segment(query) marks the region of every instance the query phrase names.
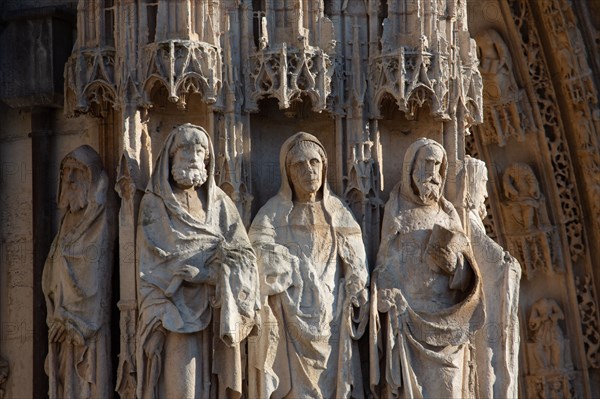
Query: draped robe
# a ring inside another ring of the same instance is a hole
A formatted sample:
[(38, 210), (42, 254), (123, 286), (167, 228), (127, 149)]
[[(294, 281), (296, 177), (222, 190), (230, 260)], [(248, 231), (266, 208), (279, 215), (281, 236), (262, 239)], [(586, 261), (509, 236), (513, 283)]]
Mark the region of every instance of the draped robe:
[[(256, 257), (248, 239), (243, 223), (232, 200), (214, 183), (214, 158), (209, 138), (208, 179), (198, 190), (205, 190), (206, 201), (203, 205), (206, 217), (202, 221), (188, 213), (175, 198), (170, 182), (169, 150), (174, 140), (175, 130), (169, 136), (158, 159), (150, 182), (141, 203), (138, 227), (139, 280), (138, 364), (138, 398), (152, 398), (169, 396), (206, 398), (240, 397), (242, 393), (242, 341), (250, 332), (255, 322), (255, 312), (258, 307), (257, 292)], [(178, 282), (174, 273), (184, 265), (191, 265), (211, 276), (203, 283)], [(148, 340), (157, 329), (164, 333), (164, 341), (158, 353), (147, 353)]]
[[(421, 201), (411, 185), (412, 173), (404, 173), (401, 181), (392, 191), (385, 209), (381, 243), (377, 259), (377, 264), (372, 276), (371, 297), (372, 304), (370, 328), (371, 388), (376, 397), (429, 398), (474, 397), (476, 388), (474, 355), (470, 348), (474, 333), (482, 327), (485, 315), (479, 270), (469, 247), (458, 256), (456, 270), (451, 273), (443, 273), (433, 265), (428, 254), (432, 234), (437, 228), (450, 232), (458, 239), (466, 240), (458, 215), (451, 203), (441, 197), (436, 204), (426, 204)], [(404, 161), (408, 171), (413, 169), (418, 150), (425, 145), (441, 145), (429, 139), (420, 139), (407, 150)], [(442, 180), (446, 179), (447, 161), (445, 153), (441, 168)]]
[(313, 203), (293, 202), (292, 191), (285, 160), (290, 149), (300, 141), (310, 141), (322, 147), (315, 137), (306, 133), (298, 133), (286, 141), (281, 149), (280, 160), (282, 181), (279, 193), (263, 206), (253, 221), (249, 234), (252, 243), (257, 250), (262, 300), (261, 314), (262, 329), (257, 339), (249, 341), (249, 398), (336, 398), (363, 397), (361, 368), (357, 340), (363, 333), (368, 319), (367, 292), (368, 273), (365, 251), (360, 228), (347, 207), (330, 192), (326, 179), (326, 161), (323, 170), (323, 183), (320, 190), (321, 200)]
[[(43, 270), (42, 287), (46, 299), (48, 327), (57, 322), (74, 329), (82, 335), (84, 342), (75, 343), (69, 337), (61, 342), (50, 342), (46, 362), (46, 371), (49, 376), (49, 398), (101, 398), (112, 397), (110, 333), (110, 286), (112, 270), (110, 231), (106, 206), (106, 193), (108, 186), (108, 179), (97, 152), (85, 144), (64, 157), (74, 159), (87, 168), (89, 183), (86, 208), (81, 209), (82, 215), (76, 215), (67, 210), (61, 219), (59, 230), (52, 244)], [(60, 199), (63, 183), (61, 175), (58, 195)]]

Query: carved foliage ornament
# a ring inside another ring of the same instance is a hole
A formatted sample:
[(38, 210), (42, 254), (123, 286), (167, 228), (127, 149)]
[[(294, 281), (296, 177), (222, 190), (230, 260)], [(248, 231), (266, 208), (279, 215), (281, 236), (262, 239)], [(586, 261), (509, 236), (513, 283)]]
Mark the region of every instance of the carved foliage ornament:
[(585, 276), (582, 280), (579, 276), (575, 279), (577, 290), (577, 297), (579, 305), (580, 316), (582, 321), (583, 337), (587, 363), (589, 367), (600, 368), (600, 335), (598, 325), (598, 309), (594, 299), (595, 297), (593, 283), (590, 276)]
[[(533, 24), (524, 22), (534, 20), (527, 2), (522, 0), (510, 0), (510, 4), (517, 29), (519, 29), (522, 40), (521, 44), (524, 56), (528, 63), (529, 72), (533, 87), (538, 95), (538, 106), (550, 153), (555, 183), (560, 201), (562, 213), (562, 219), (568, 240), (571, 258), (574, 262), (585, 255), (585, 247), (583, 237), (583, 227), (581, 223), (581, 211), (576, 190), (572, 182), (575, 181), (572, 170), (571, 159), (563, 140), (558, 114), (556, 96), (552, 87), (549, 71), (541, 54), (541, 42), (537, 31)], [(530, 56), (534, 54), (539, 56)]]

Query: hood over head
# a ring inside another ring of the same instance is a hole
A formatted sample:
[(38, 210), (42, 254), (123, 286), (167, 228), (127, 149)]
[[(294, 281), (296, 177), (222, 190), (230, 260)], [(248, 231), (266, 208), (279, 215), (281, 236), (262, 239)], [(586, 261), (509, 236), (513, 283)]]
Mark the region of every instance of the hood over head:
[(86, 214), (88, 213), (87, 209), (103, 207), (106, 201), (106, 191), (108, 184), (108, 178), (103, 168), (101, 159), (97, 152), (89, 145), (83, 145), (66, 154), (61, 162), (59, 176), (59, 182), (57, 194), (57, 203), (60, 203), (63, 187), (63, 181), (62, 170), (66, 162), (70, 160), (74, 160), (86, 168), (89, 186), (87, 196), (87, 203)]
[(448, 164), (446, 151), (441, 144), (431, 139), (425, 138), (420, 138), (410, 145), (406, 151), (404, 158), (402, 177), (400, 185), (400, 195), (415, 203), (423, 204), (418, 194), (414, 192), (412, 181), (412, 175), (415, 168), (415, 160), (420, 149), (429, 145), (435, 146), (442, 150), (443, 156), (442, 164), (440, 168), (440, 173), (442, 180), (440, 190), (442, 199), (443, 196), (445, 183), (446, 181)]
[(327, 180), (328, 161), (325, 149), (319, 140), (314, 136), (305, 132), (299, 132), (294, 135), (285, 141), (280, 150), (280, 162), (281, 184), (278, 195), (282, 196), (285, 201), (293, 201), (293, 189), (287, 166), (287, 156), (293, 149), (297, 145), (302, 142), (310, 142), (315, 144), (322, 149), (322, 161), (323, 165), (322, 178), (322, 184), (319, 190), (324, 200), (330, 195), (330, 189)]
[(177, 213), (179, 206), (172, 189), (171, 184), (171, 163), (170, 154), (172, 146), (178, 133), (182, 132), (188, 129), (196, 130), (205, 135), (208, 143), (208, 158), (206, 166), (207, 172), (207, 181), (198, 189), (205, 190), (206, 197), (205, 211), (210, 208), (214, 199), (216, 183), (214, 177), (216, 163), (211, 139), (208, 133), (203, 127), (195, 125), (189, 123), (185, 123), (174, 128), (167, 137), (161, 151), (156, 160), (153, 173), (147, 187), (146, 192), (150, 192), (162, 198), (169, 208)]

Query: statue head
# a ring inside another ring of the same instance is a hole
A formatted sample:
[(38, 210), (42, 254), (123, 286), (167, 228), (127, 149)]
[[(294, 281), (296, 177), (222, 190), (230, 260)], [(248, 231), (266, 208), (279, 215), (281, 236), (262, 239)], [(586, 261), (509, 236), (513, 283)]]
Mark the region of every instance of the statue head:
[(68, 209), (70, 212), (74, 213), (87, 207), (87, 199), (89, 188), (89, 172), (86, 166), (77, 160), (71, 157), (64, 157), (61, 167), (61, 194), (59, 197), (59, 207)]
[(445, 161), (445, 152), (441, 145), (428, 142), (420, 146), (415, 155), (411, 168), (411, 185), (413, 192), (420, 200), (424, 205), (431, 205), (438, 202), (442, 195), (443, 191), (445, 170), (443, 170)]
[(488, 196), (487, 186), (488, 178), (488, 172), (485, 163), (481, 160), (467, 156), (465, 158), (465, 164), (467, 176), (468, 191), (467, 204), (470, 209), (476, 212), (478, 216), (482, 219), (486, 218), (487, 213), (485, 201)]
[(206, 164), (210, 158), (209, 147), (209, 140), (207, 134), (202, 128), (187, 124), (175, 128), (176, 132), (169, 150), (169, 159), (171, 167), (171, 174), (174, 184), (182, 189), (195, 188), (199, 187), (206, 182), (208, 175)]
[(327, 161), (325, 153), (322, 147), (313, 141), (303, 140), (297, 142), (289, 151), (286, 156), (286, 169), (288, 174), (288, 178), (291, 183), (294, 197), (302, 201), (309, 198), (315, 198), (323, 184), (323, 172)]
[(106, 175), (102, 167), (102, 163), (98, 154), (94, 149), (87, 145), (84, 145), (77, 148), (66, 155), (61, 162), (60, 169), (60, 178), (58, 194), (58, 207), (73, 213), (86, 209), (91, 202), (97, 205), (104, 203), (105, 195)]
[(527, 200), (535, 200), (540, 199), (541, 195), (538, 181), (533, 171), (529, 165), (522, 163), (514, 163), (505, 170), (503, 177), (503, 186), (504, 192), (507, 198), (514, 201)]

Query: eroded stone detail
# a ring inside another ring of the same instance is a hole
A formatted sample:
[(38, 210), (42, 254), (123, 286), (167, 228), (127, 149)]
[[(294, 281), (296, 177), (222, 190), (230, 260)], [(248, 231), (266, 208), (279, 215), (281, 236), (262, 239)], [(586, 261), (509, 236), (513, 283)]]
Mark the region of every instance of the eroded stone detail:
[(249, 342), (248, 370), (249, 398), (300, 397), (337, 398), (364, 397), (358, 341), (364, 332), (368, 321), (368, 269), (364, 245), (360, 228), (347, 206), (331, 192), (326, 179), (328, 163), (324, 148), (316, 138), (308, 133), (300, 132), (288, 139), (283, 145), (280, 153), (281, 187), (277, 195), (269, 200), (253, 221), (249, 235), (258, 254), (262, 306), (261, 311), (262, 333)]
[(144, 97), (143, 106), (152, 106), (151, 93), (156, 84), (160, 84), (166, 88), (169, 101), (176, 103), (183, 110), (186, 106), (186, 97), (191, 94), (199, 93), (207, 104), (215, 103), (221, 87), (221, 57), (220, 50), (217, 46), (207, 43), (188, 40), (168, 40), (162, 42), (150, 43), (144, 49), (143, 63), (146, 67), (143, 73), (143, 89)]
[(106, 110), (106, 104), (114, 108), (119, 108), (119, 102), (117, 98), (115, 78), (115, 63), (116, 53), (115, 48), (79, 48), (69, 59), (65, 67), (65, 112), (72, 116), (89, 112), (100, 117)]
[[(487, 235), (494, 240), (497, 241), (498, 237), (495, 220), (491, 211), (491, 205), (489, 199), (486, 199), (485, 202), (486, 212), (486, 216), (482, 219), (483, 223)], [(466, 155), (470, 156), (474, 158), (481, 158), (477, 146), (475, 139), (474, 134), (468, 134), (465, 138), (465, 149)]]
[(64, 74), (65, 82), (65, 114), (72, 116), (88, 112), (96, 116), (104, 116), (108, 106), (117, 108), (121, 105), (117, 97), (116, 74), (117, 55), (114, 38), (115, 8), (113, 1), (101, 5), (91, 1), (79, 1), (77, 15), (78, 25), (76, 45), (65, 66)]
[(550, 54), (558, 65), (561, 85), (563, 95), (570, 99), (565, 103), (571, 111), (571, 117), (565, 121), (573, 129), (577, 147), (576, 154), (576, 160), (583, 171), (583, 180), (587, 188), (581, 195), (587, 198), (596, 230), (600, 228), (600, 149), (597, 137), (600, 130), (600, 126), (597, 122), (598, 118), (598, 93), (594, 85), (592, 72), (587, 60), (585, 46), (577, 21), (569, 2), (560, 0), (544, 0), (538, 4), (542, 11), (542, 21), (548, 34), (556, 45), (556, 51)]
[(515, 79), (511, 53), (499, 33), (493, 30), (487, 30), (476, 37), (480, 62), (479, 69), (483, 77), (484, 89), (484, 112), (486, 123), (477, 128), (480, 133), (483, 144), (496, 144), (503, 147), (509, 139), (515, 139), (520, 142), (524, 141), (525, 134), (536, 129), (530, 105), (524, 90), (518, 86)]
[(63, 211), (59, 230), (53, 242), (43, 270), (42, 288), (46, 299), (48, 332), (47, 373), (49, 377), (49, 398), (112, 397), (113, 388), (111, 375), (110, 322), (112, 259), (112, 243), (107, 206), (108, 178), (103, 168), (99, 155), (91, 147), (84, 145), (67, 154), (61, 163), (61, 173), (59, 181), (58, 204)]
[[(527, 2), (523, 0), (512, 0), (510, 2), (516, 26), (521, 34), (521, 46), (528, 64), (529, 71), (532, 83), (538, 95), (538, 104), (540, 115), (542, 119), (542, 126), (546, 133), (547, 144), (550, 151), (555, 183), (561, 203), (562, 221), (568, 238), (571, 259), (575, 261), (585, 255), (585, 247), (581, 222), (581, 211), (578, 201), (578, 197), (573, 183), (575, 179), (573, 174), (571, 160), (562, 136), (556, 97), (551, 84), (549, 72), (542, 54), (541, 43), (536, 28), (530, 23), (524, 23), (528, 20), (534, 20), (531, 16), (531, 11)], [(540, 56), (528, 57), (527, 54), (539, 54)]]
[[(467, 185), (468, 231), (472, 246), (474, 257), (481, 272), (486, 312), (486, 321), (484, 326), (475, 336), (474, 343), (476, 355), (478, 398), (518, 398), (518, 373), (519, 369), (518, 358), (520, 338), (518, 313), (521, 267), (515, 258), (487, 236), (482, 222), (486, 216), (487, 210), (485, 204), (487, 196), (487, 169), (483, 161), (466, 156), (465, 163), (467, 175)], [(498, 300), (497, 292), (501, 295), (502, 300)]]
[[(454, 112), (458, 100), (465, 106), (465, 121), (469, 124), (481, 122), (482, 115), (481, 76), (477, 68), (477, 59), (474, 41), (465, 33), (466, 17), (459, 5), (444, 2), (408, 1), (406, 2), (388, 2), (378, 8), (372, 4), (370, 13), (381, 18), (382, 29), (379, 43), (376, 48), (372, 48), (369, 56), (370, 107), (376, 116), (383, 100), (390, 96), (408, 119), (414, 119), (417, 111), (427, 102), (434, 117), (440, 120), (449, 120)], [(438, 29), (440, 21), (456, 19), (457, 36), (447, 37), (445, 29)], [(455, 79), (449, 72), (453, 69), (460, 70), (460, 77)], [(450, 46), (456, 46), (461, 51), (451, 52)]]
[[(471, 397), (476, 395), (475, 369), (476, 363), (472, 337), (485, 323), (484, 298), (482, 292), (482, 277), (473, 254), (470, 240), (465, 234), (454, 206), (442, 196), (447, 175), (448, 161), (444, 148), (433, 140), (422, 138), (413, 143), (406, 151), (401, 182), (393, 189), (385, 209), (381, 244), (376, 267), (372, 277), (372, 304), (370, 329), (371, 383), (375, 395), (387, 398), (399, 396), (410, 397)], [(382, 354), (379, 348), (386, 348)]]
[(134, 399), (136, 396), (136, 380), (135, 376), (136, 370), (136, 336), (137, 304), (134, 302), (124, 303), (119, 303), (120, 319), (119, 323), (120, 333), (120, 345), (119, 360), (116, 385), (116, 390), (122, 399)]
[(582, 280), (578, 275), (575, 279), (577, 290), (577, 298), (579, 305), (579, 310), (582, 323), (585, 353), (588, 367), (600, 368), (600, 330), (598, 324), (598, 308), (595, 299), (593, 283), (590, 277), (586, 275)]
[(241, 361), (241, 342), (249, 333), (255, 322), (255, 313), (258, 308), (256, 259), (241, 219), (233, 202), (215, 183), (214, 174), (216, 161), (211, 141), (206, 131), (199, 126), (184, 124), (171, 131), (158, 157), (149, 183), (140, 205), (137, 240), (139, 271), (138, 299), (139, 313), (137, 336), (137, 397), (228, 397), (227, 391), (241, 396), (243, 367)]
[(548, 215), (545, 198), (541, 192), (537, 178), (532, 170), (526, 163), (516, 163), (509, 166), (504, 172), (502, 182), (503, 191), (506, 201), (503, 205), (504, 219), (507, 231), (506, 235), (509, 249), (519, 260), (523, 268), (524, 275), (530, 278), (534, 277), (538, 271), (551, 272), (565, 272), (561, 256), (557, 229), (551, 225)]
[(246, 101), (245, 108), (250, 111), (258, 111), (258, 99), (265, 97), (272, 97), (278, 99), (280, 109), (288, 109), (295, 101), (302, 101), (301, 97), (306, 96), (311, 99), (313, 111), (320, 112), (326, 108), (328, 96), (331, 92), (331, 82), (334, 69), (335, 42), (331, 20), (324, 16), (322, 2), (318, 0), (298, 1), (284, 0), (266, 1), (263, 6), (253, 11), (252, 19), (258, 30), (258, 45), (250, 56), (247, 69)]
[(530, 365), (530, 372), (527, 378), (527, 390), (529, 398), (551, 398), (555, 397), (568, 398), (575, 398), (580, 397), (579, 386), (581, 377), (580, 373), (573, 370), (569, 340), (565, 338), (560, 323), (565, 317), (561, 308), (555, 300), (547, 298), (542, 298), (535, 302), (531, 307), (528, 320), (528, 326), (531, 338), (527, 345), (527, 354)]

